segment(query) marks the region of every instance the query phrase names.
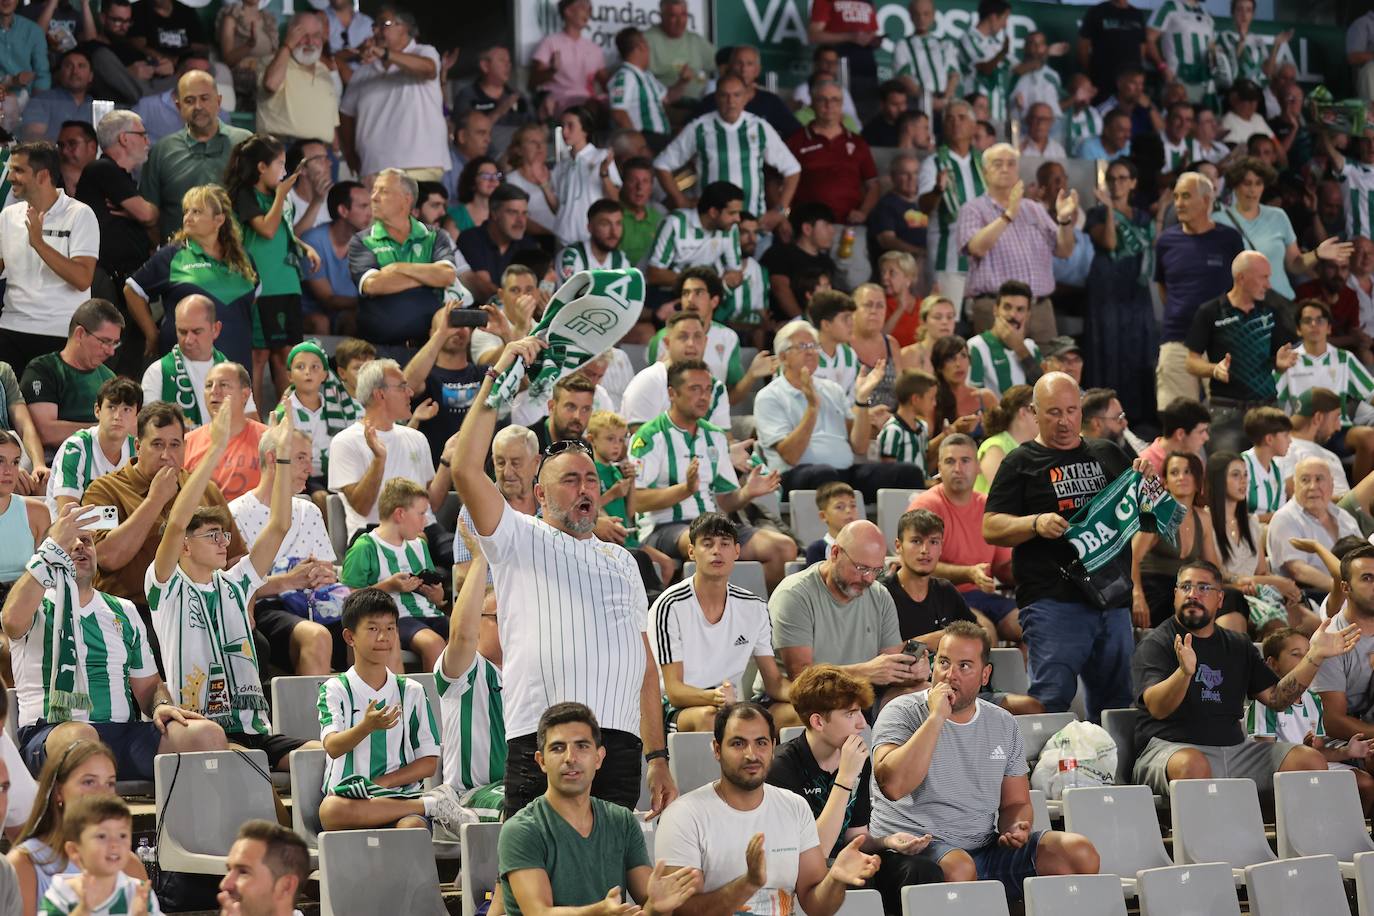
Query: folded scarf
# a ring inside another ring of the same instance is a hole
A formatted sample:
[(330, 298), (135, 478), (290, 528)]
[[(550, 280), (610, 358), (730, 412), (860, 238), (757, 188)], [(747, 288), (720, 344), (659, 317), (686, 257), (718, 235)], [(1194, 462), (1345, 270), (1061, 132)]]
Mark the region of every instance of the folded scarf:
[[(191, 428), (202, 425), (205, 421), (201, 414), (195, 387), (186, 371), (183, 355), (179, 345), (173, 347), (161, 360), (160, 370), (162, 377), (162, 400), (177, 404), (182, 410)], [(213, 365), (224, 362), (228, 359), (223, 353), (215, 349), (212, 354)]]

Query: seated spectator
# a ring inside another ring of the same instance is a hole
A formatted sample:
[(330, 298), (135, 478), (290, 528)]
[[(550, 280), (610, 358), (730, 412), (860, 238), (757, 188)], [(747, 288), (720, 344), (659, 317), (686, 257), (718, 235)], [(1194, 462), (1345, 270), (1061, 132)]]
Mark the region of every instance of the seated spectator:
[(191, 7), (176, 0), (157, 0), (146, 7), (136, 7), (131, 36), (135, 44), (146, 51), (164, 56), (173, 55), (189, 49), (198, 49), (204, 52), (208, 46), (199, 17)]
[(710, 267), (718, 273), (739, 271), (740, 257), (737, 226), (742, 212), (743, 195), (739, 187), (726, 181), (706, 184), (697, 200), (695, 209), (685, 207), (672, 212), (662, 219), (648, 255), (646, 280), (651, 286), (676, 287), (684, 270), (695, 266)]
[(777, 332), (773, 350), (781, 358), (782, 372), (757, 394), (755, 405), (759, 441), (766, 462), (775, 473), (781, 473), (783, 490), (812, 488), (828, 481), (842, 478), (874, 500), (879, 487), (920, 487), (924, 479), (920, 466), (900, 463), (856, 463), (855, 457), (865, 454), (874, 432), (869, 410), (874, 391), (883, 379), (885, 360), (859, 375), (852, 399), (836, 383), (812, 377), (818, 366), (818, 334), (809, 324), (794, 321)]
[[(1023, 158), (1047, 160), (1066, 160), (1069, 156), (1063, 145), (1050, 135), (1056, 120), (1053, 106), (1045, 102), (1036, 102), (1030, 106), (1025, 116), (1026, 128), (1026, 137), (1022, 141), (1019, 151)], [(1054, 72), (1045, 67), (1047, 72)]]
[(818, 333), (818, 367), (814, 377), (834, 381), (848, 394), (852, 397), (859, 368), (858, 359), (850, 345), (853, 335), (855, 304), (849, 295), (833, 290), (825, 290), (814, 295), (807, 308), (806, 317)]
[[(622, 179), (622, 184), (618, 198), (622, 206), (623, 231), (620, 249), (632, 265), (647, 269), (647, 260), (664, 217), (664, 210), (651, 199), (655, 187), (652, 161), (637, 157), (628, 160), (619, 167)], [(535, 231), (532, 224), (529, 231)]]
[(447, 218), (449, 194), (441, 182), (434, 181), (418, 182), (417, 199), (411, 215), (427, 229), (434, 230), (442, 229)]
[(1276, 617), (1255, 627), (1257, 634), (1263, 636), (1270, 625), (1291, 625), (1309, 633), (1315, 630), (1318, 618), (1307, 609), (1297, 586), (1289, 579), (1271, 573), (1259, 520), (1248, 508), (1247, 496), (1250, 486), (1246, 460), (1232, 452), (1216, 452), (1209, 457), (1207, 468), (1207, 489), (1213, 531), (1222, 569), (1228, 585), (1233, 588), (1268, 585), (1280, 591), (1288, 619)]
[(930, 351), (930, 359), (938, 390), (933, 428), (943, 430), (932, 438), (929, 448), (937, 448), (944, 436), (958, 432), (978, 438), (982, 436), (982, 416), (998, 406), (999, 401), (991, 391), (968, 384), (970, 360), (968, 347), (963, 337), (951, 334), (934, 341)]
[(1163, 147), (1163, 158), (1161, 173), (1167, 176), (1175, 176), (1186, 170), (1193, 163), (1203, 160), (1202, 152), (1192, 134), (1195, 121), (1194, 105), (1186, 101), (1178, 101), (1168, 106), (1164, 130), (1159, 136)]
[(804, 563), (807, 567), (823, 561), (828, 555), (831, 546), (842, 529), (857, 518), (857, 499), (853, 487), (842, 481), (830, 481), (817, 488), (815, 498), (818, 514), (826, 526), (827, 532), (823, 537), (812, 542), (806, 547)]
[(805, 273), (812, 272), (834, 277), (837, 267), (829, 253), (835, 242), (835, 215), (825, 203), (815, 202), (793, 207), (788, 219), (792, 232), (791, 242), (771, 245), (759, 262), (769, 273), (774, 315), (784, 321), (804, 315), (807, 304), (794, 285)]
[(526, 237), (526, 223), (528, 212), (528, 194), (513, 185), (506, 184), (498, 187), (490, 196), (490, 214), (484, 223), (460, 233), (458, 241), (458, 254), (470, 268), (470, 273), (464, 272), (463, 281), (477, 299), (484, 300), (497, 290), (496, 284), (517, 253), (536, 247), (534, 240)]
[(1302, 550), (1290, 542), (1295, 538), (1309, 539), (1330, 549), (1341, 537), (1360, 534), (1358, 526), (1350, 513), (1334, 504), (1331, 470), (1322, 457), (1311, 456), (1298, 459), (1292, 475), (1293, 497), (1273, 514), (1267, 530), (1267, 551), (1272, 567), (1292, 579), (1310, 593), (1326, 594), (1332, 590), (1333, 579), (1314, 552)]
[(443, 185), (450, 197), (457, 197), (457, 185), (462, 173), (471, 162), (488, 157), (491, 147), (493, 120), (491, 116), (477, 111), (468, 110), (456, 113), (452, 119), (452, 136), (449, 148), (449, 166), (443, 177)]
[(57, 449), (70, 436), (93, 425), (99, 390), (115, 375), (104, 363), (116, 351), (124, 324), (123, 315), (107, 300), (91, 299), (82, 304), (71, 317), (67, 340), (60, 349), (38, 356), (29, 362), (20, 383), (25, 392), (30, 414), (45, 449)]
[[(682, 310), (668, 318), (662, 343), (668, 357), (659, 359), (639, 372), (625, 389), (621, 412), (632, 431), (668, 410), (670, 400), (667, 383), (668, 371), (682, 361), (703, 359), (708, 339), (699, 312)], [(730, 428), (729, 395), (724, 383), (718, 378), (713, 378), (709, 418), (711, 424), (727, 434)]]
[(729, 577), (740, 555), (742, 529), (721, 512), (706, 512), (696, 517), (688, 528), (689, 555), (696, 564), (695, 574), (664, 590), (649, 609), (649, 624), (655, 638), (650, 641), (663, 679), (665, 718), (668, 731), (714, 731), (718, 712), (754, 692), (754, 685), (742, 682), (750, 659), (757, 665), (771, 715), (787, 724), (800, 723), (788, 702), (788, 685), (780, 673), (773, 652), (771, 623), (766, 599), (730, 584)]
[(1064, 148), (1076, 155), (1081, 143), (1086, 139), (1100, 137), (1104, 128), (1104, 119), (1092, 103), (1098, 91), (1090, 77), (1083, 73), (1075, 73), (1070, 78), (1068, 86), (1068, 97), (1062, 101), (1061, 110), (1064, 117)]
[[(821, 81), (829, 81), (839, 85), (841, 81), (841, 56), (833, 45), (816, 43), (811, 50), (811, 72), (794, 87), (791, 94), (790, 105), (803, 128), (814, 122), (817, 116), (817, 104), (814, 93)], [(859, 114), (849, 88), (842, 87), (842, 111), (837, 116), (845, 129), (856, 134), (860, 133)], [(864, 91), (875, 91), (874, 84), (865, 80)], [(851, 79), (851, 85), (857, 86)]]
[(371, 342), (353, 337), (346, 337), (335, 347), (334, 364), (338, 375), (350, 397), (356, 399), (357, 384), (358, 376), (363, 365), (377, 358), (376, 348)]
[(1231, 88), (1229, 95), (1229, 110), (1221, 120), (1220, 129), (1227, 143), (1233, 146), (1245, 144), (1254, 134), (1272, 138), (1274, 134), (1260, 109), (1263, 103), (1263, 92), (1251, 80), (1237, 80)]
[(330, 186), (326, 199), (328, 222), (302, 232), (301, 239), (316, 251), (320, 259), (319, 268), (305, 276), (302, 282), (303, 329), (308, 333), (330, 333), (335, 327), (341, 331), (356, 325), (360, 297), (356, 281), (352, 278), (349, 267), (349, 249), (354, 236), (368, 229), (372, 224), (371, 200), (365, 188), (357, 182), (341, 181)]
[(1319, 260), (1314, 269), (1314, 278), (1295, 287), (1295, 299), (1299, 302), (1310, 300), (1319, 301), (1326, 306), (1331, 315), (1329, 341), (1334, 346), (1355, 353), (1363, 365), (1367, 367), (1374, 363), (1374, 354), (1371, 350), (1372, 340), (1366, 340), (1360, 326), (1360, 305), (1354, 289), (1349, 286), (1350, 265), (1333, 261)]
[(53, 467), (55, 472), (48, 479), (47, 496), (58, 513), (67, 503), (80, 502), (92, 480), (126, 466), (134, 456), (134, 433), (138, 413), (143, 407), (143, 391), (128, 378), (109, 378), (98, 390), (95, 403), (96, 426), (76, 431), (55, 452)]
[(531, 423), (530, 427), (536, 435), (541, 454), (554, 443), (567, 440), (582, 440), (589, 420), (595, 407), (596, 385), (580, 373), (574, 373), (558, 380), (546, 405), (544, 415)]
[(928, 478), (927, 458), (930, 436), (928, 417), (933, 416), (938, 392), (938, 383), (931, 374), (917, 370), (905, 370), (897, 379), (894, 389), (897, 409), (878, 432), (878, 453), (880, 461), (916, 464), (924, 474)]
[(1136, 457), (1136, 451), (1129, 437), (1128, 419), (1115, 390), (1110, 388), (1093, 388), (1084, 392), (1082, 405), (1083, 425), (1083, 435), (1087, 438), (1107, 439), (1122, 449), (1132, 458)]
[(1147, 89), (1143, 70), (1137, 67), (1128, 66), (1117, 69), (1116, 82), (1116, 94), (1097, 106), (1097, 110), (1105, 119), (1113, 111), (1120, 111), (1129, 118), (1129, 130), (1125, 135), (1125, 139), (1155, 133), (1164, 133), (1165, 123)]
[[(728, 388), (730, 403), (737, 403), (745, 399), (759, 382), (770, 377), (777, 364), (767, 353), (757, 354), (746, 371), (740, 360), (741, 343), (739, 334), (729, 326), (713, 318), (727, 292), (714, 268), (703, 266), (691, 266), (678, 274), (675, 295), (679, 309), (699, 314), (707, 333), (703, 357), (715, 378), (723, 380)], [(666, 326), (649, 340), (646, 353), (647, 361), (652, 362), (660, 359), (659, 346), (667, 330)]]
[(55, 139), (59, 151), (61, 187), (68, 196), (75, 198), (79, 181), (86, 166), (95, 161), (99, 153), (99, 147), (95, 129), (90, 121), (63, 121)]
[(890, 592), (874, 581), (884, 568), (886, 545), (881, 531), (873, 523), (860, 519), (845, 526), (836, 537), (824, 561), (786, 578), (773, 592), (769, 600), (775, 650), (789, 678), (794, 679), (814, 663), (836, 664), (852, 675), (867, 679), (881, 693), (896, 695), (908, 691), (914, 680), (913, 657), (904, 653), (898, 614)]
[[(992, 391), (996, 396), (1016, 385), (1033, 384), (1040, 374), (1041, 351), (1035, 340), (1031, 339), (1030, 324), (1033, 298), (1030, 288), (1020, 280), (1007, 280), (997, 290), (994, 317), (990, 328), (969, 340), (970, 365), (969, 384)], [(1035, 308), (1042, 303), (1035, 301)]]
[[(869, 837), (857, 836), (845, 843), (827, 868), (831, 844), (821, 845), (817, 822), (807, 801), (790, 790), (765, 783), (773, 758), (777, 732), (772, 715), (754, 703), (738, 703), (727, 707), (717, 719), (713, 748), (720, 762), (721, 778), (684, 795), (666, 810), (655, 839), (655, 852), (670, 870), (669, 877), (696, 884), (684, 908), (689, 913), (712, 903), (728, 911), (780, 915), (799, 905), (809, 916), (832, 916), (843, 904), (846, 888), (862, 886), (878, 871), (879, 857), (861, 852)], [(915, 837), (903, 837), (897, 843), (916, 843)], [(780, 847), (776, 839), (769, 842), (768, 836), (787, 838)], [(866, 845), (881, 848), (875, 840)]]
[(214, 345), (223, 326), (216, 318), (216, 309), (213, 300), (201, 294), (192, 294), (177, 302), (173, 314), (177, 343), (159, 360), (154, 361), (142, 375), (143, 402), (148, 403), (160, 400), (176, 404), (181, 410), (189, 430), (198, 427), (208, 420), (209, 414), (205, 399), (205, 382), (212, 367), (227, 359)]
[(1374, 649), (1374, 638), (1371, 634), (1371, 623), (1374, 619), (1374, 548), (1365, 543), (1342, 557), (1339, 563), (1340, 594), (1345, 598), (1339, 610), (1329, 621), (1331, 631), (1344, 631), (1351, 625), (1357, 627), (1358, 641), (1351, 652), (1329, 659), (1316, 674), (1311, 686), (1321, 703), (1328, 739), (1352, 740), (1368, 733), (1369, 724), (1367, 719), (1374, 696), (1370, 691), (1371, 669), (1366, 660)]
[[(212, 367), (206, 377), (205, 392), (208, 409), (213, 416), (223, 409), (229, 409), (231, 416), (230, 438), (211, 473), (211, 477), (227, 499), (232, 500), (257, 486), (261, 472), (258, 443), (268, 428), (257, 420), (248, 416), (246, 410), (251, 384), (247, 369), (236, 363), (227, 362)], [(208, 423), (187, 433), (185, 466), (193, 471), (202, 460), (207, 460), (212, 450), (209, 428)]]
[(870, 147), (900, 147), (901, 118), (908, 110), (910, 103), (910, 97), (907, 85), (896, 78), (883, 83), (878, 87), (879, 111), (863, 126), (862, 135)]
[[(265, 752), (272, 769), (289, 770), (289, 754), (308, 742), (273, 733), (253, 636), (252, 600), (264, 584), (291, 523), (291, 475), (282, 474), (276, 479), (268, 523), (245, 556), (228, 566), (236, 530), (227, 506), (202, 507), (212, 470), (229, 443), (231, 413), (221, 410), (211, 422), (212, 444), (206, 459), (187, 479), (172, 504), (152, 563), (146, 568), (145, 593), (170, 685), (183, 709), (194, 710), (222, 727), (232, 743)], [(292, 427), (289, 413), (282, 422), (289, 435)], [(205, 614), (205, 607), (216, 608), (215, 614)]]
[[(108, 913), (125, 905), (132, 912), (161, 913), (159, 903), (150, 882), (134, 879), (121, 870), (121, 863), (131, 848), (132, 816), (127, 803), (119, 797), (110, 795), (93, 795), (73, 800), (65, 813), (63, 826), (64, 852), (69, 862), (78, 869), (78, 875), (55, 874), (41, 904), (44, 914)], [(87, 901), (103, 901), (93, 907)]]
[(902, 150), (928, 154), (935, 152), (935, 144), (932, 133), (931, 118), (923, 111), (908, 111), (901, 116), (899, 123), (899, 133), (898, 148)]
[[(628, 426), (618, 414), (608, 410), (593, 411), (587, 423), (583, 438), (590, 445), (601, 486), (601, 512), (628, 530), (623, 546), (630, 549), (641, 547), (635, 522), (634, 503), (635, 480), (638, 473), (637, 463), (628, 458)], [(659, 551), (651, 550), (663, 582), (671, 581), (676, 571), (676, 562)]]
[(1287, 456), (1291, 445), (1293, 424), (1288, 416), (1276, 407), (1256, 407), (1245, 413), (1244, 432), (1253, 446), (1241, 453), (1248, 476), (1247, 510), (1256, 514), (1258, 521), (1266, 524), (1272, 515), (1286, 500), (1285, 479), (1277, 459)]
[(1157, 475), (1163, 475), (1165, 457), (1173, 453), (1201, 455), (1210, 437), (1211, 414), (1207, 408), (1195, 400), (1178, 397), (1160, 412), (1161, 435), (1140, 453), (1140, 457), (1149, 461)]
[(926, 250), (928, 217), (919, 206), (918, 184), (919, 158), (913, 153), (904, 150), (894, 156), (889, 166), (891, 189), (880, 198), (870, 214), (867, 226), (871, 254), (875, 255), (892, 251), (907, 253), (923, 259)]
[(1041, 368), (1044, 373), (1061, 372), (1068, 375), (1081, 385), (1084, 365), (1084, 361), (1081, 348), (1071, 336), (1062, 335), (1049, 341), (1041, 352)]
[(21, 132), (23, 139), (56, 141), (63, 123), (69, 121), (81, 121), (92, 125), (92, 98), (89, 94), (93, 77), (90, 60), (84, 51), (73, 48), (62, 54), (55, 76), (56, 87), (34, 90), (24, 110)]
[(1286, 487), (1295, 478), (1297, 463), (1308, 457), (1318, 457), (1327, 464), (1334, 499), (1340, 499), (1350, 492), (1347, 476), (1339, 455), (1326, 445), (1338, 445), (1344, 401), (1335, 393), (1325, 388), (1311, 388), (1296, 400), (1291, 418), (1292, 428), (1288, 451), (1275, 460)]
[(510, 48), (499, 45), (493, 45), (484, 49), (479, 56), (477, 77), (458, 91), (453, 100), (453, 110), (457, 115), (471, 111), (487, 116), (494, 126), (517, 127), (530, 122), (535, 114), (527, 96), (510, 82), (513, 71)]
[(1231, 154), (1230, 146), (1217, 139), (1220, 129), (1217, 114), (1208, 107), (1199, 107), (1196, 111), (1193, 129), (1193, 135), (1200, 161), (1219, 164)]
[(239, 909), (240, 913), (261, 913), (270, 916), (290, 916), (309, 877), (311, 861), (309, 851), (301, 837), (291, 830), (275, 822), (253, 818), (242, 825), (226, 859), (227, 874), (218, 887), (226, 906)]
[(282, 395), (282, 401), (272, 413), (277, 418), (286, 408), (295, 412), (295, 428), (311, 441), (310, 466), (304, 486), (306, 494), (323, 508), (327, 491), (328, 458), (333, 437), (353, 422), (361, 412), (361, 407), (345, 390), (343, 384), (328, 367), (329, 360), (321, 347), (312, 340), (295, 345), (288, 354), (287, 362), (289, 385)]
[(51, 82), (51, 74), (45, 30), (36, 25), (32, 18), (22, 15), (16, 17), (17, 0), (12, 3), (7, 0), (0, 8), (0, 20), (3, 24), (10, 47), (10, 59), (6, 61), (6, 73), (3, 79), (4, 88), (10, 92), (18, 93), (25, 90), (36, 91), (49, 89)]
[[(446, 192), (448, 197), (447, 217), (459, 234), (486, 222), (490, 214), (490, 197), (501, 184), (503, 175), (494, 159), (484, 155), (471, 157), (455, 179), (455, 186), (452, 192)], [(532, 235), (531, 221), (527, 221), (527, 233)]]
[[(1013, 715), (978, 696), (991, 677), (991, 640), (982, 628), (965, 620), (949, 624), (935, 652), (934, 685), (927, 693), (900, 697), (883, 708), (873, 729), (875, 794), (870, 830), (884, 834), (903, 831), (932, 836), (931, 843), (909, 860), (884, 861), (897, 867), (887, 878), (896, 888), (920, 881), (927, 873), (920, 861), (937, 863), (946, 881), (1001, 880), (1009, 896), (1019, 896), (1023, 878), (1040, 875), (1097, 873), (1100, 859), (1091, 842), (1083, 835), (1052, 830), (1034, 831), (1023, 739)], [(941, 775), (958, 772), (961, 779), (942, 779)], [(977, 721), (977, 729), (945, 726), (964, 726)]]
[[(436, 774), (441, 741), (426, 693), (419, 681), (397, 676), (390, 668), (397, 633), (397, 606), (379, 589), (363, 588), (346, 598), (342, 622), (347, 643), (354, 651), (355, 664), (342, 674), (321, 683), (319, 697), (321, 737), (327, 756), (324, 791), (318, 815), (325, 830), (386, 827), (416, 827), (429, 829), (435, 821), (455, 836), (463, 824), (477, 821), (475, 814), (459, 805), (454, 788), (445, 781), (426, 791), (422, 781)], [(358, 697), (368, 698), (359, 709)]]
[(1277, 712), (1286, 712), (1301, 698), (1326, 659), (1345, 655), (1358, 643), (1358, 627), (1333, 628), (1330, 620), (1322, 621), (1303, 660), (1281, 678), (1264, 664), (1247, 635), (1215, 625), (1222, 598), (1222, 575), (1207, 561), (1192, 561), (1180, 567), (1174, 600), (1175, 614), (1147, 633), (1133, 656), (1132, 673), (1138, 705), (1134, 778), (1157, 792), (1167, 791), (1170, 779), (1250, 778), (1264, 791), (1272, 790), (1274, 772), (1326, 769), (1326, 760), (1317, 748), (1283, 742), (1259, 742), (1247, 737), (1240, 724), (1247, 697)]
[(999, 468), (1007, 455), (1022, 444), (1035, 438), (1037, 431), (1036, 417), (1033, 406), (1033, 387), (1025, 384), (1007, 388), (997, 406), (984, 414), (983, 433), (985, 437), (978, 447), (977, 453), (979, 472), (973, 489), (980, 493), (987, 493), (996, 477)]
[[(639, 823), (631, 811), (591, 795), (592, 784), (606, 757), (601, 730), (592, 711), (581, 703), (561, 702), (547, 708), (539, 718), (535, 761), (548, 778), (548, 788), (506, 821), (498, 839), (498, 874), (505, 912), (512, 915), (541, 913), (557, 900), (560, 906), (587, 907), (606, 901), (608, 906), (619, 906), (623, 894), (657, 914), (671, 914), (701, 887), (700, 873), (688, 868), (673, 876), (665, 876), (662, 867), (652, 867)], [(572, 0), (572, 4), (589, 5), (583, 0)]]
[(558, 12), (563, 22), (562, 29), (544, 37), (533, 51), (529, 79), (530, 91), (543, 89), (547, 97), (541, 110), (543, 115), (557, 115), (574, 106), (604, 101), (604, 88), (610, 76), (602, 49), (593, 39), (583, 33), (591, 18), (591, 4), (585, 0), (559, 0)]
[(1132, 156), (1131, 143), (1131, 117), (1119, 109), (1113, 109), (1104, 116), (1099, 134), (1085, 136), (1078, 144), (1074, 152), (1075, 158), (1111, 161)]
[(633, 266), (620, 248), (623, 231), (623, 218), (621, 204), (613, 199), (603, 198), (594, 202), (587, 210), (587, 240), (574, 242), (563, 248), (557, 260), (560, 281), (565, 281), (577, 272), (587, 270), (626, 269)]

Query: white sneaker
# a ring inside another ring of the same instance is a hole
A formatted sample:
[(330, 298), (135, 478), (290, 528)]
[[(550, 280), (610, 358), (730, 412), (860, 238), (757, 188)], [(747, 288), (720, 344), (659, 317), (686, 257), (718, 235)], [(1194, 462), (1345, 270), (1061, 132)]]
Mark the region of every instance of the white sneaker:
[(433, 814), (434, 820), (455, 836), (459, 836), (462, 824), (477, 823), (480, 819), (474, 810), (461, 806), (457, 793), (453, 787), (445, 782), (425, 793), (425, 797), (433, 800)]

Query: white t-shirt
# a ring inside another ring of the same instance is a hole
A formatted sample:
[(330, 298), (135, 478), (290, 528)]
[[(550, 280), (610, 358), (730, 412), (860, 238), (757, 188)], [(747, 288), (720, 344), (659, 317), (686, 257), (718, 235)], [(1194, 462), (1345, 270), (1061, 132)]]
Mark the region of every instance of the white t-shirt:
[(802, 853), (820, 846), (814, 817), (804, 798), (780, 787), (764, 784), (764, 801), (751, 811), (739, 811), (722, 801), (713, 782), (679, 797), (663, 814), (655, 835), (655, 856), (671, 867), (697, 868), (703, 872), (703, 893), (711, 893), (739, 877), (746, 871), (746, 849), (753, 836), (760, 833), (765, 837), (767, 885), (754, 894), (738, 911), (759, 916), (787, 916), (800, 910), (794, 898)]
[[(211, 368), (215, 365), (213, 359), (198, 361), (183, 358), (183, 362), (191, 387), (192, 396), (202, 418), (208, 418), (210, 414), (204, 393), (205, 381)], [(154, 401), (163, 400), (163, 379), (161, 359), (154, 361), (144, 372), (141, 382), (145, 405)], [(251, 393), (245, 410), (251, 415), (256, 413), (257, 409)], [(188, 416), (187, 421), (187, 432), (202, 424), (194, 423)], [(181, 399), (186, 397), (184, 392), (178, 395), (179, 406), (186, 407), (189, 402), (181, 403)]]
[(372, 175), (387, 167), (407, 168), (444, 168), (449, 162), (446, 121), (443, 116), (443, 100), (438, 75), (443, 69), (436, 48), (412, 40), (403, 53), (425, 57), (434, 64), (436, 77), (426, 80), (417, 79), (395, 64), (383, 65), (379, 60), (357, 67), (339, 104), (340, 113), (356, 119), (356, 144), (361, 160), (361, 175)]
[[(292, 519), (291, 526), (278, 551), (274, 568), (292, 559), (303, 560), (310, 557), (334, 563), (337, 559), (320, 510), (308, 497), (295, 497), (291, 501)], [(229, 502), (229, 508), (238, 529), (246, 544), (251, 546), (266, 527), (270, 517), (270, 507), (260, 501), (254, 492), (250, 490)]]
[(591, 537), (578, 539), (504, 504), (501, 519), (492, 534), (478, 537), (491, 569), (501, 615), (498, 622), (504, 654), (502, 671), (507, 739), (533, 734), (543, 711), (558, 701), (578, 701), (590, 706), (602, 727), (639, 735), (640, 723), (639, 699), (646, 662), (644, 646), (648, 601), (636, 562), (625, 548)]
[[(410, 479), (426, 487), (435, 475), (433, 457), (427, 440), (423, 434), (402, 424), (394, 424), (390, 430), (378, 432), (378, 437), (386, 451), (383, 481), (399, 477)], [(332, 442), (329, 453), (328, 488), (336, 493), (362, 479), (373, 459), (373, 455), (366, 443), (361, 420), (336, 434)], [(358, 513), (345, 497), (344, 504), (348, 534), (350, 539), (357, 530), (379, 521), (376, 503), (365, 516)], [(435, 519), (428, 509), (426, 519), (432, 523)]]
[(1302, 460), (1309, 457), (1318, 457), (1325, 461), (1330, 469), (1333, 482), (1333, 498), (1338, 499), (1347, 494), (1350, 489), (1345, 471), (1340, 459), (1335, 453), (1314, 442), (1292, 437), (1287, 455), (1275, 458), (1285, 483), (1293, 478), (1296, 465)]
[(728, 589), (724, 614), (715, 625), (707, 621), (695, 592), (695, 576), (682, 580), (661, 593), (649, 612), (651, 648), (660, 667), (675, 662), (683, 663), (682, 683), (700, 689), (713, 689), (728, 680), (738, 688), (751, 657), (773, 656), (771, 622), (766, 601), (747, 590), (731, 585)]
[[(564, 245), (591, 240), (587, 216), (589, 206), (605, 196), (600, 170), (603, 162), (611, 156), (612, 151), (587, 144), (574, 156), (557, 163), (550, 177), (560, 203), (554, 230), (555, 237)], [(613, 159), (608, 167), (608, 176), (611, 183), (619, 188), (621, 181)]]
[[(294, 187), (288, 193), (288, 199), (292, 207), (292, 211), (297, 219), (309, 209), (310, 203), (297, 193)], [(304, 231), (331, 222), (327, 201), (322, 200), (320, 206), (317, 210), (315, 219)]]
[[(640, 371), (627, 386), (621, 404), (621, 416), (631, 425), (642, 424), (667, 411), (670, 401), (667, 385), (667, 362), (657, 362)], [(706, 420), (728, 433), (731, 427), (729, 397), (721, 378), (713, 377), (712, 411)]]
[[(30, 244), (26, 225), (28, 205), (22, 201), (0, 210), (0, 255), (7, 281), (0, 318), (0, 330), (66, 338), (70, 320), (77, 307), (90, 298), (90, 288), (76, 290), (43, 262)], [(98, 221), (88, 205), (69, 197), (59, 188), (56, 200), (43, 218), (43, 234), (47, 243), (64, 257), (98, 257), (100, 237)]]

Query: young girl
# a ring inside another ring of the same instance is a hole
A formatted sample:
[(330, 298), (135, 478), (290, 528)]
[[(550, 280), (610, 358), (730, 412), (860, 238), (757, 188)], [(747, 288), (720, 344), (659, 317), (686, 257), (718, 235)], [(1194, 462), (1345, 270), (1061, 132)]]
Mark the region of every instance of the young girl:
[(326, 508), (329, 448), (333, 436), (354, 422), (361, 414), (356, 401), (350, 396), (343, 383), (329, 370), (327, 356), (317, 342), (310, 340), (298, 344), (290, 350), (287, 361), (289, 385), (273, 415), (278, 418), (288, 406), (293, 410), (296, 428), (312, 438), (312, 469), (305, 490), (322, 510)]
[(306, 258), (312, 273), (319, 268), (319, 257), (312, 247), (298, 240), (293, 232), (294, 212), (287, 196), (302, 172), (285, 175), (285, 151), (281, 143), (268, 135), (255, 135), (232, 149), (225, 176), (225, 185), (233, 204), (233, 213), (242, 228), (244, 246), (258, 267), (261, 283), (254, 312), (252, 366), (254, 397), (257, 404), (267, 404), (263, 387), (263, 370), (271, 359), (274, 387), (281, 392), (286, 386), (288, 349), (302, 340), (301, 280), (297, 264), (300, 257)]
[(626, 460), (628, 428), (624, 420), (613, 411), (595, 411), (589, 419), (584, 435), (593, 450), (594, 461), (602, 487), (601, 504), (607, 514), (618, 520), (629, 529), (624, 546), (628, 549), (641, 549), (653, 561), (663, 582), (670, 582), (675, 572), (675, 562), (660, 550), (640, 545), (632, 505), (632, 500), (635, 482), (634, 462)]
[(55, 875), (40, 907), (44, 916), (63, 916), (80, 913), (84, 916), (113, 916), (118, 913), (133, 916), (154, 916), (162, 912), (148, 880), (134, 879), (120, 870), (120, 863), (127, 859), (131, 848), (132, 817), (127, 804), (117, 796), (97, 795), (77, 798), (67, 808), (64, 826), (64, 850), (68, 859), (80, 869), (79, 875)]

